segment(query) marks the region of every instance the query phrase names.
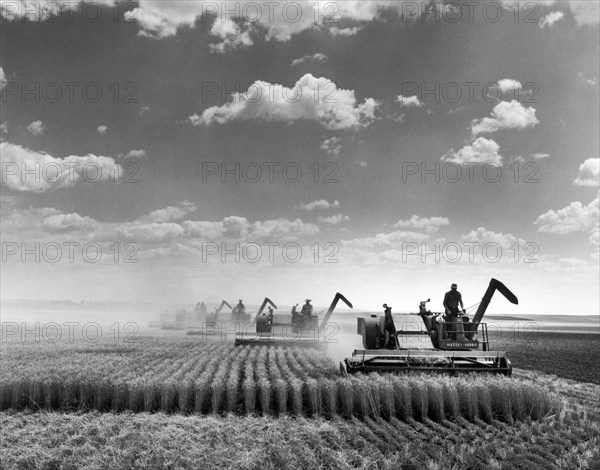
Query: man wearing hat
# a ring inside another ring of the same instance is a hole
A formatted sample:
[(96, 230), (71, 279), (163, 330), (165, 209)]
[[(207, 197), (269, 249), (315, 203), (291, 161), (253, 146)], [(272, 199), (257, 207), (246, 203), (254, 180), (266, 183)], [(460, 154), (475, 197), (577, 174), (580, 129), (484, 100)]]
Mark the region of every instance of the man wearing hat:
[[(463, 314), (466, 313), (463, 303), (461, 294), (457, 289), (457, 284), (452, 282), (451, 290), (446, 293), (444, 298), (443, 305), (445, 307), (446, 321), (455, 325), (450, 325), (450, 330), (458, 333), (458, 338), (452, 338), (455, 339), (464, 340), (464, 334), (462, 321), (459, 322), (459, 304)], [(450, 335), (456, 337), (455, 333)]]
[(302, 315), (306, 317), (310, 317), (312, 315), (313, 309), (312, 305), (310, 304), (311, 300), (312, 299), (306, 299), (305, 304), (302, 308), (301, 313)]

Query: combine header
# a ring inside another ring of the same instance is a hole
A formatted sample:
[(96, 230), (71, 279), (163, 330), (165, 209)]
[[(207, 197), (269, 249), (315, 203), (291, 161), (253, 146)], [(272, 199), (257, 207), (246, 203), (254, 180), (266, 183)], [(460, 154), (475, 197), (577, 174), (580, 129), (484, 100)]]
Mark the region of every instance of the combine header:
[(276, 334), (272, 315), (267, 316), (258, 314), (256, 318), (256, 333), (242, 332), (236, 333), (235, 345), (244, 345), (248, 344), (267, 345), (307, 346), (318, 347), (324, 343), (319, 340), (324, 336), (324, 330), (339, 300), (341, 300), (352, 309), (353, 307), (346, 297), (338, 292), (334, 297), (327, 311), (319, 325), (318, 314), (313, 314), (309, 299), (307, 299), (306, 304), (300, 313), (296, 312), (296, 305), (292, 309), (292, 322), (283, 326)]
[[(373, 315), (369, 318), (358, 318), (358, 332), (362, 337), (364, 350), (355, 350), (350, 358), (347, 358), (339, 365), (343, 373), (416, 371), (457, 373), (462, 372), (482, 372), (502, 374), (510, 376), (512, 372), (512, 366), (505, 352), (489, 351), (487, 325), (481, 321), (495, 291), (499, 290), (512, 304), (518, 304), (518, 299), (504, 284), (492, 278), (471, 322), (465, 315), (456, 322), (449, 322), (438, 317), (442, 314), (426, 311), (426, 304), (429, 300), (420, 302), (419, 315), (422, 319), (425, 327), (425, 331), (397, 331), (395, 335), (386, 332), (384, 316)], [(434, 349), (401, 349), (397, 338), (404, 335), (428, 335)], [(387, 350), (386, 345), (395, 345)]]

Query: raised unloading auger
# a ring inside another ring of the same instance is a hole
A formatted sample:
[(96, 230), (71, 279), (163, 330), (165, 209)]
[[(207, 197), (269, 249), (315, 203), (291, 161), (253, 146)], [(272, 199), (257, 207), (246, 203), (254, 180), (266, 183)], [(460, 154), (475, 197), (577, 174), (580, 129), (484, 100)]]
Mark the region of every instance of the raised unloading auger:
[(244, 331), (236, 333), (235, 345), (253, 344), (272, 345), (294, 345), (312, 347), (318, 347), (323, 346), (322, 339), (322, 333), (335, 309), (340, 299), (351, 308), (353, 308), (352, 304), (345, 296), (338, 292), (334, 297), (327, 311), (319, 325), (318, 314), (312, 314), (312, 308), (304, 308), (299, 314), (294, 306), (292, 310), (292, 322), (282, 326), (281, 331), (275, 334), (274, 321), (260, 320), (258, 314), (256, 324), (256, 333), (248, 332)]
[[(346, 358), (340, 365), (342, 371), (348, 373), (377, 371), (382, 372), (414, 371), (441, 372), (490, 372), (511, 376), (512, 366), (505, 352), (489, 350), (487, 325), (481, 321), (495, 291), (499, 290), (512, 304), (518, 304), (518, 299), (504, 284), (492, 278), (472, 321), (465, 317), (460, 318), (458, 322), (448, 322), (439, 318), (441, 314), (428, 311), (425, 306), (428, 301), (420, 302), (419, 313), (425, 326), (425, 331), (397, 331), (391, 342), (385, 327), (385, 320), (383, 316), (373, 315), (369, 318), (358, 318), (358, 332), (362, 337), (364, 350), (355, 350), (350, 358)], [(404, 335), (429, 335), (433, 349), (402, 349), (399, 345), (398, 337)], [(385, 349), (391, 344), (396, 346), (392, 349)]]
[[(220, 313), (224, 306), (226, 306), (233, 311), (233, 309), (227, 301), (223, 300), (220, 305), (214, 312), (207, 315), (205, 323), (208, 325), (215, 325), (217, 321), (219, 313)], [(187, 335), (202, 335), (204, 331), (204, 327), (188, 327)]]

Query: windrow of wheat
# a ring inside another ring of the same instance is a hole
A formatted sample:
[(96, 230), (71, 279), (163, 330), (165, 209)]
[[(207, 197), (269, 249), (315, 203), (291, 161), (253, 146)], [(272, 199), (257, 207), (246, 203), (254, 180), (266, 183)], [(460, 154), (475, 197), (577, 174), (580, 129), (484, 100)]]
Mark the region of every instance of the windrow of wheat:
[(521, 380), (499, 377), (377, 374), (342, 377), (334, 363), (321, 352), (296, 347), (250, 346), (237, 347), (225, 342), (202, 342), (179, 339), (166, 341), (148, 340), (129, 345), (64, 345), (52, 347), (47, 345), (13, 345), (2, 352), (3, 373), (0, 379), (0, 409), (29, 409), (122, 411), (182, 413), (293, 416), (335, 418), (431, 419), (437, 421), (458, 418), (490, 422), (495, 418), (509, 423), (515, 420), (538, 419), (559, 410), (558, 402), (549, 393)]

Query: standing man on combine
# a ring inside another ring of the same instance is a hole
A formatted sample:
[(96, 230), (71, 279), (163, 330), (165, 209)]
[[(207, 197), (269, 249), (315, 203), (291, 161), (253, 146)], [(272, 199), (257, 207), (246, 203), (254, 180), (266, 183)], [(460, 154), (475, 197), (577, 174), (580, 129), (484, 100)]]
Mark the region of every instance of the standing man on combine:
[(447, 321), (450, 325), (451, 337), (460, 341), (465, 341), (464, 332), (462, 321), (459, 317), (461, 313), (458, 308), (459, 304), (463, 314), (466, 313), (462, 299), (462, 295), (457, 289), (457, 284), (452, 282), (451, 290), (446, 293), (444, 299), (443, 304)]
[(310, 317), (312, 315), (313, 311), (313, 306), (310, 304), (311, 300), (312, 299), (306, 299), (305, 304), (302, 308), (301, 313), (302, 315), (306, 317)]
[(392, 316), (391, 308), (387, 304), (383, 304), (385, 319), (384, 324), (385, 332), (388, 336), (386, 348), (389, 349), (396, 349), (397, 345), (396, 344), (396, 338), (397, 332)]
[(245, 314), (245, 307), (243, 303), (242, 299), (240, 299), (238, 305), (237, 304), (235, 313), (240, 314)]

